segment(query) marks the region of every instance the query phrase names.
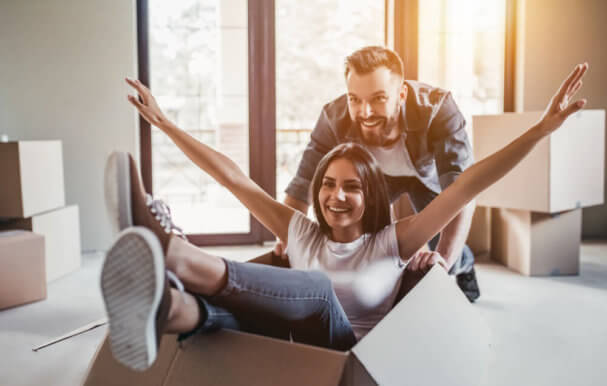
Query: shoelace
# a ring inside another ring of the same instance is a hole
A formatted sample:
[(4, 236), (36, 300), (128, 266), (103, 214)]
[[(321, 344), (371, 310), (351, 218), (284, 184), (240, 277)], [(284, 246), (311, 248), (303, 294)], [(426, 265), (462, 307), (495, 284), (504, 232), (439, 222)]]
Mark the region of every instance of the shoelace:
[(187, 241), (185, 234), (181, 228), (177, 226), (173, 223), (169, 206), (160, 199), (155, 199), (150, 195), (146, 193), (146, 205), (159, 223), (166, 233), (173, 233)]
[[(160, 199), (155, 199), (150, 195), (146, 193), (146, 205), (159, 223), (166, 233), (172, 233), (186, 240), (187, 239), (182, 229), (173, 223), (169, 206)], [(171, 271), (167, 269), (166, 272), (168, 279), (182, 295), (185, 293), (185, 288), (179, 277)], [(182, 296), (184, 303), (187, 303), (185, 296)]]

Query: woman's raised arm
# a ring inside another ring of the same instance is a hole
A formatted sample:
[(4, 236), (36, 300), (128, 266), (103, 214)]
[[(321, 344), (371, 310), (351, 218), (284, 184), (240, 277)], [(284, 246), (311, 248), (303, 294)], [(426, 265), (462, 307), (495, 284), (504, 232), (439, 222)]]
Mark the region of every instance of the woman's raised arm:
[(436, 234), (457, 215), (462, 208), (484, 190), (501, 178), (517, 165), (535, 146), (542, 139), (560, 127), (565, 120), (572, 114), (580, 110), (587, 103), (583, 99), (570, 104), (572, 96), (578, 91), (582, 84), (582, 78), (588, 68), (588, 63), (577, 65), (552, 98), (541, 119), (525, 133), (504, 148), (473, 165), (460, 175), (457, 180), (441, 193), (425, 208), (418, 214), (407, 217), (396, 224), (396, 229), (399, 245), (399, 251), (402, 258), (407, 259)]
[(127, 78), (126, 82), (136, 90), (141, 100), (130, 94), (127, 99), (135, 106), (144, 119), (161, 130), (197, 165), (236, 196), (249, 210), (253, 215), (277, 237), (287, 243), (288, 231), (288, 225), (295, 210), (275, 200), (246, 175), (242, 171), (231, 159), (197, 140), (168, 120), (159, 107), (149, 89), (137, 80), (133, 80)]

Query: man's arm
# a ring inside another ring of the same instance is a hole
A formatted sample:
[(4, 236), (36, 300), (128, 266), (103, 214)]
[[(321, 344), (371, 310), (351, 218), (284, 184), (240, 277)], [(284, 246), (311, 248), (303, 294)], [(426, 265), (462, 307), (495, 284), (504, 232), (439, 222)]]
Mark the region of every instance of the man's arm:
[[(285, 190), (287, 197), (297, 200), (292, 206), (290, 202), (284, 202), (295, 209), (299, 210), (297, 201), (308, 206), (309, 198), (309, 188), (317, 166), (323, 156), (336, 146), (338, 143), (337, 135), (331, 127), (336, 124), (335, 119), (329, 118), (335, 115), (333, 110), (337, 108), (333, 102), (326, 105), (321, 112), (316, 124), (310, 136), (310, 140), (307, 145), (298, 166), (296, 174), (292, 179)], [(307, 213), (307, 208), (302, 211)]]
[(581, 109), (586, 103), (586, 99), (571, 103), (572, 96), (578, 91), (582, 84), (581, 79), (589, 66), (585, 63), (577, 66), (567, 79), (563, 82), (558, 91), (552, 98), (540, 120), (523, 134), (502, 149), (494, 153), (472, 166), (459, 176), (456, 181), (433, 200), (418, 214), (406, 218), (396, 223), (396, 230), (400, 254), (403, 259), (407, 259), (418, 248), (429, 240), (457, 216), (467, 204), (471, 202), (476, 196), (503, 177), (521, 162), (533, 149), (538, 143), (560, 127), (567, 118)]
[[(462, 172), (474, 162), (472, 150), (465, 128), (466, 124), (465, 120), (454, 101), (452, 96), (449, 92), (445, 97), (440, 109), (431, 126), (429, 135), (436, 161), (437, 169), (442, 190), (446, 189)], [(470, 229), (475, 204), (473, 200), (462, 209), (460, 213), (441, 231), (436, 251), (440, 253), (447, 262), (447, 269), (451, 268), (461, 255)]]
[(470, 229), (471, 223), (475, 208), (474, 200), (466, 206), (441, 232), (439, 241), (436, 250), (446, 261), (448, 270), (452, 267), (461, 255)]
[(304, 202), (297, 199), (287, 194), (284, 201), (284, 204), (290, 207), (307, 215), (308, 210), (309, 206), (307, 202)]

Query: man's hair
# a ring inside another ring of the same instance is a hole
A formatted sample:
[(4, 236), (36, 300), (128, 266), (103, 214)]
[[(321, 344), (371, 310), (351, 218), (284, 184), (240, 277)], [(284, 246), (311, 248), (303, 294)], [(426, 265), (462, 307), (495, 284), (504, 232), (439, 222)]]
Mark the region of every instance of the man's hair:
[(365, 207), (362, 219), (363, 233), (369, 233), (374, 237), (378, 232), (391, 223), (390, 210), (390, 204), (388, 196), (388, 186), (377, 162), (371, 153), (360, 144), (352, 143), (343, 143), (334, 148), (322, 158), (318, 165), (312, 180), (313, 203), (315, 214), (320, 226), (320, 230), (326, 235), (330, 235), (331, 229), (323, 216), (319, 199), (319, 194), (325, 174), (330, 164), (337, 159), (345, 159), (350, 161), (354, 166), (361, 181)]
[(345, 59), (345, 76), (347, 77), (352, 70), (358, 74), (364, 75), (372, 72), (378, 68), (382, 67), (386, 67), (393, 73), (404, 79), (404, 65), (402, 60), (396, 52), (387, 48), (380, 46), (366, 46), (354, 52)]

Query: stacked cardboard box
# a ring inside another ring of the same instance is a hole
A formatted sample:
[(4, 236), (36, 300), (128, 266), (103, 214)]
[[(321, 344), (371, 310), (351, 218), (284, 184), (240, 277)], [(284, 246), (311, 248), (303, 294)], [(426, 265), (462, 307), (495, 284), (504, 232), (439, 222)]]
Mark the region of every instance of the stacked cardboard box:
[(46, 298), (45, 266), (44, 257), (44, 237), (27, 231), (6, 231), (0, 233), (0, 309), (7, 308), (44, 299)]
[(476, 206), (471, 225), (466, 243), (471, 249), (475, 257), (475, 261), (486, 261), (490, 259), (491, 243), (491, 207)]
[[(492, 207), (491, 218), (491, 252), (492, 258), (525, 275), (546, 275), (579, 274), (579, 248), (581, 233), (581, 208), (602, 204), (604, 195), (605, 131), (605, 110), (583, 110), (569, 118), (560, 129), (541, 141), (529, 155), (507, 175), (480, 195), (477, 199), (477, 205)], [(504, 147), (526, 131), (540, 119), (542, 112), (527, 112), (473, 117), (475, 148), (475, 159), (480, 160)]]
[(79, 268), (81, 255), (80, 246), (79, 215), (77, 206), (65, 206), (65, 202), (62, 145), (60, 141), (20, 141), (0, 143), (0, 174), (3, 180), (0, 190), (0, 230), (22, 229), (44, 236), (44, 247), (46, 283)]

